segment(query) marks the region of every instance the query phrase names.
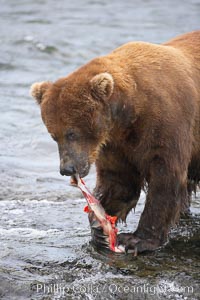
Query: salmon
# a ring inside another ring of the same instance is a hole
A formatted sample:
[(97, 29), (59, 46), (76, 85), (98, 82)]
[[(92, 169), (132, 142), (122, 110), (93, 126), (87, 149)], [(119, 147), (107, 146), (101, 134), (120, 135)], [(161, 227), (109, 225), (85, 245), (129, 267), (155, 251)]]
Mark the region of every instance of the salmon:
[[(115, 225), (118, 217), (108, 215), (101, 204), (92, 194), (86, 186), (84, 181), (77, 174), (72, 178), (71, 183), (73, 185), (77, 185), (81, 191), (87, 202), (87, 206), (83, 210), (89, 214), (89, 218), (92, 234), (92, 238), (95, 243), (106, 248), (108, 248), (112, 251), (118, 253), (125, 253), (125, 248), (121, 245), (117, 246), (117, 229)], [(102, 233), (103, 230), (103, 235)]]

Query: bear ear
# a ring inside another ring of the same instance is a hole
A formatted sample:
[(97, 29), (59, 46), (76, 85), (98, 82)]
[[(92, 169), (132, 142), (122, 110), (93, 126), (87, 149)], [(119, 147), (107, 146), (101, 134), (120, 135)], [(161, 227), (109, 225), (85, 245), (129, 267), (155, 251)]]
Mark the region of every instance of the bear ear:
[(30, 89), (30, 95), (36, 100), (38, 104), (41, 104), (42, 100), (42, 97), (44, 93), (49, 87), (52, 83), (50, 82), (37, 82), (33, 84), (32, 85)]
[(98, 100), (105, 100), (109, 99), (113, 92), (114, 86), (114, 81), (112, 75), (108, 73), (101, 73), (97, 75), (96, 75), (92, 78), (90, 82), (91, 84), (91, 90), (92, 96)]

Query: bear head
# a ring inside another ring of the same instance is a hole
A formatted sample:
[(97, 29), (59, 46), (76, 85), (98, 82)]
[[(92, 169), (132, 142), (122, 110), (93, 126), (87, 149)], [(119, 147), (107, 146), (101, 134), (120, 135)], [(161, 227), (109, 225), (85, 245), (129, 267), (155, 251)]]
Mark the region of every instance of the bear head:
[(83, 70), (79, 70), (64, 78), (60, 79), (54, 83), (48, 82), (39, 82), (32, 85), (30, 93), (40, 106), (42, 119), (48, 131), (53, 139), (57, 142), (60, 158), (60, 171), (61, 175), (73, 176), (76, 172), (82, 177), (86, 176), (89, 172), (90, 166), (96, 159), (101, 146), (106, 143), (108, 131), (110, 127), (110, 121), (111, 117), (109, 112), (108, 99), (112, 96), (114, 87), (114, 81), (112, 75), (106, 72), (89, 74)]

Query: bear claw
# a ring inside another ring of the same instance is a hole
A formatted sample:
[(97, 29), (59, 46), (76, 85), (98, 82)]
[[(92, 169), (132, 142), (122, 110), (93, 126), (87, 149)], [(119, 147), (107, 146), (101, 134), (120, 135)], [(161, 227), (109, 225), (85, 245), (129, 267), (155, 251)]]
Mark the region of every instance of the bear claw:
[(119, 245), (124, 245), (126, 253), (130, 252), (134, 253), (134, 256), (137, 256), (138, 253), (140, 253), (148, 251), (153, 251), (160, 247), (160, 241), (157, 239), (141, 239), (133, 234), (134, 233), (122, 233), (117, 236), (118, 244)]

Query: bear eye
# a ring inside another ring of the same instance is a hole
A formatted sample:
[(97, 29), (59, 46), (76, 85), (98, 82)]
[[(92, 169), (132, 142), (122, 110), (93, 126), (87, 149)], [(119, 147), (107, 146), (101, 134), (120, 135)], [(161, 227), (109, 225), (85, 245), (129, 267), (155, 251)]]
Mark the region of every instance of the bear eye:
[(70, 141), (72, 141), (76, 140), (77, 137), (75, 133), (71, 131), (69, 131), (66, 135), (66, 139)]

